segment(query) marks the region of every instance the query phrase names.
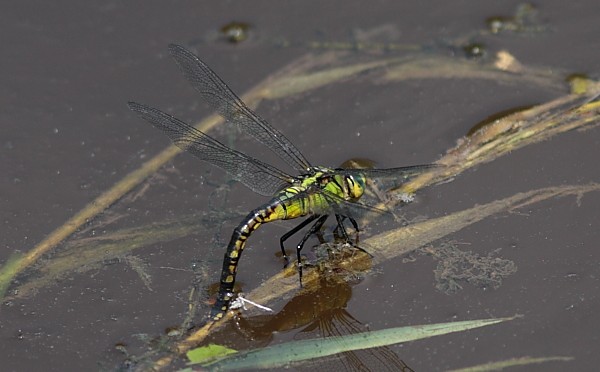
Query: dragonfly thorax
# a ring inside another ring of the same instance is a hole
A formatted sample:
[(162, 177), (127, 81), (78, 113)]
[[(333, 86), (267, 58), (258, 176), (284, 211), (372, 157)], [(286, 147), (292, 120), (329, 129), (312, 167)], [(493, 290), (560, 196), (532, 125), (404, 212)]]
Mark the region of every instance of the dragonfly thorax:
[(363, 195), (365, 188), (365, 177), (361, 175), (354, 175), (344, 174), (343, 170), (336, 170), (328, 168), (318, 167), (314, 167), (312, 175), (306, 175), (301, 181), (299, 186), (306, 189), (313, 187), (317, 187), (344, 200), (351, 201), (356, 201)]

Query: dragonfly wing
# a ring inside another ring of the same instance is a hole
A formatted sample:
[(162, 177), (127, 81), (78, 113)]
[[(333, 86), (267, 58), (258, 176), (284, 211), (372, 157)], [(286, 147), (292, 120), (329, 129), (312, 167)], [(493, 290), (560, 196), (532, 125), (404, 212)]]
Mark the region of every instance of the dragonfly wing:
[(379, 189), (392, 189), (399, 186), (404, 183), (409, 179), (424, 173), (432, 169), (444, 167), (443, 165), (433, 164), (427, 164), (423, 165), (419, 165), (395, 168), (381, 169), (346, 169), (336, 170), (340, 173), (349, 176), (364, 176), (365, 178)]
[(375, 180), (379, 178), (402, 178), (407, 179), (423, 173), (431, 169), (439, 168), (445, 166), (438, 164), (425, 164), (421, 165), (418, 165), (394, 168), (380, 169), (342, 169), (338, 172), (348, 175), (364, 175), (368, 179)]
[(129, 108), (142, 118), (149, 122), (162, 131), (172, 140), (175, 145), (199, 158), (225, 170), (234, 178), (255, 192), (267, 196), (272, 196), (284, 186), (292, 182), (294, 178), (276, 168), (232, 149), (190, 125), (172, 116), (152, 107), (133, 102), (128, 102)]
[(245, 105), (241, 99), (202, 61), (190, 51), (179, 45), (171, 44), (169, 48), (171, 54), (176, 61), (186, 78), (201, 95), (206, 102), (230, 123), (236, 125), (246, 133), (254, 137), (257, 141), (266, 145), (288, 164), (298, 171), (305, 172), (311, 167), (309, 163), (295, 146), (280, 132), (274, 128), (258, 115)]
[(372, 213), (381, 215), (386, 214), (391, 215), (391, 212), (381, 209), (362, 203), (348, 201), (336, 195), (325, 190), (321, 190), (319, 191), (323, 198), (327, 201), (329, 213), (334, 212), (332, 213), (357, 219), (361, 218), (367, 214)]

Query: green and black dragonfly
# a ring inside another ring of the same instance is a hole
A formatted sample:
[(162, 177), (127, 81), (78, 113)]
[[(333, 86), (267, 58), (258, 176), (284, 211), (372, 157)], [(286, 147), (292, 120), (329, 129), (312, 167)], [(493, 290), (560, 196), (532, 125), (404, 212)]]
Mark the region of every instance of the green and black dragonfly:
[(177, 146), (205, 161), (225, 170), (234, 178), (258, 194), (272, 197), (268, 202), (250, 212), (234, 230), (225, 254), (217, 300), (211, 311), (211, 316), (216, 320), (222, 318), (235, 294), (233, 292), (235, 277), (241, 254), (250, 235), (262, 224), (274, 221), (307, 217), (303, 222), (280, 238), (280, 246), (285, 258), (284, 242), (311, 222), (315, 222), (304, 235), (296, 247), (300, 271), (300, 251), (310, 235), (319, 232), (328, 216), (332, 214), (336, 217), (338, 228), (347, 241), (348, 236), (343, 224), (347, 218), (358, 232), (358, 226), (355, 218), (367, 210), (382, 211), (357, 202), (364, 193), (367, 180), (382, 177), (405, 178), (416, 175), (436, 165), (421, 165), (387, 169), (346, 169), (312, 166), (294, 145), (281, 133), (245, 105), (239, 97), (203, 62), (194, 54), (181, 46), (172, 44), (168, 49), (187, 79), (209, 105), (221, 115), (227, 122), (236, 126), (269, 148), (296, 171), (298, 175), (293, 176), (259, 160), (232, 149), (188, 124), (155, 108), (133, 102), (128, 103), (129, 108), (138, 115), (166, 133)]

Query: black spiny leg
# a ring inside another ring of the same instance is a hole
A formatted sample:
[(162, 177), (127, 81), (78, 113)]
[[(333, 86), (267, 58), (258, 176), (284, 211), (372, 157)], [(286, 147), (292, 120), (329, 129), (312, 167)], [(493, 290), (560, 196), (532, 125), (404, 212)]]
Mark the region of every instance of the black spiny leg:
[(348, 218), (353, 226), (356, 232), (356, 236), (355, 245), (357, 245), (359, 240), (359, 229), (358, 224), (354, 218), (350, 217), (348, 217)]
[(347, 241), (345, 242), (350, 242), (349, 236), (344, 226), (344, 220), (349, 219), (357, 234), (356, 245), (358, 242), (358, 233), (359, 231), (358, 224), (354, 218), (337, 214), (334, 216), (336, 216), (337, 224), (336, 231), (340, 232), (341, 230), (342, 238)]
[(318, 215), (313, 218), (312, 217), (311, 221), (318, 217), (317, 220), (305, 234), (302, 239), (298, 244), (296, 248), (298, 268), (300, 284), (302, 287), (302, 263), (300, 254), (303, 247), (305, 243), (309, 238), (313, 234), (317, 233), (321, 228), (327, 219), (329, 215), (325, 215), (319, 216)]
[(307, 218), (298, 225), (291, 230), (284, 234), (280, 239), (280, 245), (283, 257), (284, 258), (286, 262), (286, 267), (289, 262), (289, 259), (285, 251), (284, 244), (285, 241), (290, 237), (296, 233), (310, 223), (316, 219), (320, 217), (320, 215), (313, 215)]
[(344, 216), (336, 214), (336, 218), (338, 226), (336, 228), (337, 231), (341, 231), (342, 237), (348, 243), (350, 243), (350, 239), (346, 230), (343, 223), (347, 217), (349, 219), (352, 225), (356, 231), (356, 239), (354, 243), (351, 243), (353, 247), (358, 249), (366, 253), (372, 257), (372, 256), (369, 252), (358, 246), (359, 236), (358, 232), (359, 232), (358, 224), (354, 218), (348, 216)]

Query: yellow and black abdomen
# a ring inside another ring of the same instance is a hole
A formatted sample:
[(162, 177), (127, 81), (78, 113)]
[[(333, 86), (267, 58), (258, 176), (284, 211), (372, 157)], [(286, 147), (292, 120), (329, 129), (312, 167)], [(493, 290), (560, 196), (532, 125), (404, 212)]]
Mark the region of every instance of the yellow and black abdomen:
[(329, 204), (323, 193), (311, 191), (314, 187), (318, 187), (341, 199), (348, 199), (361, 197), (355, 189), (349, 190), (350, 186), (343, 187), (345, 179), (330, 178), (322, 177), (323, 172), (317, 172), (314, 176), (304, 179), (301, 185), (291, 186), (280, 191), (274, 198), (264, 205), (252, 211), (234, 230), (224, 258), (221, 276), (219, 293), (211, 314), (216, 320), (221, 318), (225, 313), (234, 295), (233, 291), (238, 263), (247, 240), (253, 232), (262, 224), (278, 220), (285, 220), (303, 217), (310, 215), (319, 215), (328, 212)]
[(301, 187), (291, 187), (281, 191), (277, 196), (267, 203), (249, 213), (233, 231), (231, 238), (224, 257), (222, 271), (220, 281), (220, 287), (217, 300), (212, 310), (211, 315), (214, 319), (220, 319), (227, 310), (230, 302), (234, 295), (233, 291), (238, 263), (247, 240), (254, 231), (262, 224), (278, 220), (292, 219), (302, 217), (312, 213), (310, 208), (315, 202), (309, 197), (299, 197), (306, 190)]

